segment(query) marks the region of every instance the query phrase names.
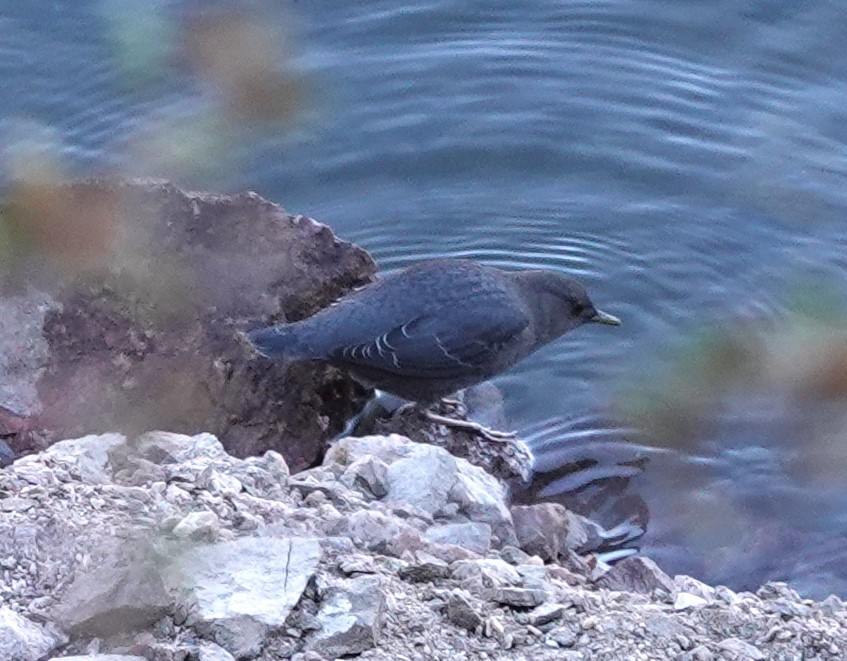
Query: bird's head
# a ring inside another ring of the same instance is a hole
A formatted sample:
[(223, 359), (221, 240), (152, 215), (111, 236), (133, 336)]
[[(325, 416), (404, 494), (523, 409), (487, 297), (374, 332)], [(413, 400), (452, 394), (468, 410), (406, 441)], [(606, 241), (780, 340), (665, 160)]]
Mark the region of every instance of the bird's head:
[(576, 279), (555, 271), (532, 270), (512, 274), (518, 280), (527, 305), (535, 318), (539, 342), (547, 342), (585, 323), (597, 323), (616, 326), (621, 324), (619, 318), (596, 309), (583, 285)]

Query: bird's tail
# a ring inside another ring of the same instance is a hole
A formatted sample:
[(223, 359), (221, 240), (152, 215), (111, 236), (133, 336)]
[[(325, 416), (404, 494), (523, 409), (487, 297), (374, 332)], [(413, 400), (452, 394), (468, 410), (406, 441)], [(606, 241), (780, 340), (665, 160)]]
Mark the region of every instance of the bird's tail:
[(247, 333), (247, 339), (260, 354), (272, 359), (287, 358), (295, 359), (302, 357), (303, 350), (296, 328), (289, 324), (261, 328)]

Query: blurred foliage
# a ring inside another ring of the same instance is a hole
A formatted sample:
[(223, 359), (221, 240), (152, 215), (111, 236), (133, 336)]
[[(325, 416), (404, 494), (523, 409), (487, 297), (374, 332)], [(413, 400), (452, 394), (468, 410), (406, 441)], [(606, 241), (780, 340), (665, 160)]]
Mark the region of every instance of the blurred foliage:
[(178, 34), (176, 22), (167, 16), (161, 3), (153, 2), (140, 3), (133, 0), (100, 0), (99, 9), (105, 24), (105, 35), (113, 50), (115, 62), (123, 74), (121, 80), (126, 89), (133, 90), (159, 80), (166, 74), (174, 56)]
[(232, 126), (216, 108), (193, 109), (189, 116), (169, 116), (139, 129), (128, 147), (128, 175), (147, 176), (154, 172), (157, 176), (179, 180), (187, 175), (191, 178), (208, 179), (223, 171), (229, 171), (236, 165), (238, 137)]
[(278, 65), (281, 59), (284, 63), (290, 55), (283, 47), (289, 41), (276, 22), (260, 23), (257, 16), (250, 17), (235, 13), (224, 13), (199, 18), (188, 26), (183, 44), (183, 53), (192, 70), (196, 73), (220, 95), (220, 102), (231, 114), (234, 119), (246, 122), (288, 120), (298, 114), (304, 104), (305, 94), (304, 81), (289, 69)]
[(0, 248), (7, 256), (0, 269), (0, 283), (7, 288), (31, 283), (50, 291), (69, 288), (103, 290), (121, 309), (121, 313), (143, 324), (172, 322), (190, 311), (194, 278), (190, 265), (178, 260), (178, 255), (164, 253), (157, 248), (152, 229), (139, 225), (129, 200), (122, 198), (119, 187), (77, 186), (62, 182), (17, 180), (11, 188), (7, 199), (0, 209)]
[[(258, 130), (285, 131), (304, 109), (307, 85), (292, 65), (294, 50), (287, 29), (291, 18), (274, 3), (201, 3), (184, 14), (168, 3), (139, 3), (132, 0), (100, 0), (97, 6), (120, 85), (127, 94), (138, 96), (152, 86), (153, 98), (160, 100), (147, 119), (134, 122), (123, 143), (124, 175), (168, 177), (176, 181), (221, 178), (238, 165), (238, 159), (249, 152)], [(30, 281), (49, 288), (106, 282), (136, 316), (171, 318), (187, 306), (195, 278), (188, 267), (158, 254), (145, 227), (138, 227), (120, 195), (67, 184), (73, 175), (64, 155), (69, 151), (52, 128), (25, 118), (9, 124), (8, 143), (3, 147), (7, 174), (3, 200), (0, 204), (0, 286), (6, 288)], [(162, 86), (189, 91), (190, 100), (168, 105)]]
[[(625, 390), (619, 401), (623, 417), (645, 432), (655, 444), (670, 448), (691, 449), (710, 433), (722, 410), (742, 393), (766, 393), (793, 409), (797, 419), (810, 424), (816, 419), (816, 406), (847, 397), (847, 313), (838, 289), (821, 280), (809, 276), (799, 279), (787, 296), (787, 311), (779, 322), (758, 322), (747, 319), (729, 319), (693, 334), (657, 366), (644, 369), (635, 384)], [(847, 468), (847, 430), (845, 426), (841, 443)]]
[(842, 501), (847, 470), (847, 328), (843, 289), (830, 279), (803, 274), (784, 295), (785, 312), (775, 319), (724, 318), (694, 333), (668, 354), (646, 356), (641, 370), (636, 370), (618, 400), (618, 418), (643, 431), (643, 442), (674, 451), (670, 460), (653, 464), (650, 479), (656, 493), (663, 494), (658, 515), (675, 526), (665, 536), (682, 542), (677, 553), (694, 563), (686, 570), (726, 580), (728, 567), (738, 567), (737, 583), (746, 586), (743, 567), (758, 571), (750, 581), (779, 577), (760, 573), (774, 558), (784, 558), (790, 545), (824, 521), (835, 521), (825, 511)]
[(30, 143), (23, 142), (11, 163), (11, 180), (6, 197), (0, 206), (0, 244), (7, 257), (0, 268), (0, 279), (6, 286), (21, 277), (45, 283), (61, 278), (67, 278), (94, 266), (108, 253), (114, 243), (118, 212), (114, 201), (107, 195), (74, 193), (69, 186), (63, 185), (63, 170), (57, 158), (41, 150), (33, 149)]

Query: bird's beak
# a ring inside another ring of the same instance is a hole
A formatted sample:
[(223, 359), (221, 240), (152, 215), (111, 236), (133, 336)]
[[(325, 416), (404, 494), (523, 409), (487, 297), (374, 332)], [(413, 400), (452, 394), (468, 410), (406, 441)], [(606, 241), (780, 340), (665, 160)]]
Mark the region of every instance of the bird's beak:
[(607, 325), (616, 326), (620, 326), (622, 323), (620, 319), (612, 315), (598, 310), (594, 316), (590, 318), (591, 322), (599, 323)]

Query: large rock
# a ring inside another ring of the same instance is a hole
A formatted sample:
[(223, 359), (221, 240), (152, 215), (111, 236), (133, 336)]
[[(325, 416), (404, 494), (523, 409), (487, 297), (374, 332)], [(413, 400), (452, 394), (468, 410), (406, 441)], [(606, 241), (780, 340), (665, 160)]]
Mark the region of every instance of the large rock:
[(280, 364), (250, 356), (235, 332), (266, 321), (300, 319), (371, 279), (376, 267), (366, 252), (335, 237), (328, 227), (303, 216), (293, 216), (252, 192), (233, 196), (186, 192), (160, 181), (113, 179), (13, 190), (10, 205), (0, 222), (14, 224), (14, 234), (33, 238), (19, 247), (14, 265), (0, 264), (0, 284), (6, 281), (13, 293), (0, 298), (0, 434), (17, 454), (45, 446), (50, 438), (67, 438), (109, 429), (133, 433), (162, 428), (185, 433), (212, 431), (238, 457), (278, 449), (296, 470), (312, 464), (321, 456), (324, 442), (342, 429), (363, 390), (330, 366)]
[[(428, 420), (418, 408), (400, 408), (402, 400), (396, 402), (388, 400), (384, 407), (392, 415), (376, 417), (371, 423), (360, 424), (357, 428), (357, 435), (401, 435), (418, 442), (443, 447), (453, 455), (465, 459), (505, 482), (523, 484), (529, 480), (533, 469), (533, 456), (525, 442), (517, 437), (494, 443), (478, 434), (445, 426)], [(493, 384), (486, 382), (455, 393), (454, 398), (463, 402), (467, 410), (466, 416), (460, 416), (492, 429), (509, 430), (504, 414), (502, 393)], [(453, 416), (458, 415), (450, 406), (443, 413)]]
[(523, 581), (516, 569), (501, 560), (492, 558), (463, 560), (452, 563), (451, 568), (453, 578), (458, 581), (462, 587), (478, 597), (487, 598), (492, 589), (521, 586)]
[(0, 606), (0, 658), (18, 661), (39, 661), (63, 642), (55, 632), (27, 619), (5, 606)]
[(61, 441), (55, 444), (42, 454), (42, 459), (66, 469), (72, 477), (78, 478), (81, 482), (103, 484), (111, 482), (111, 475), (109, 469), (109, 452), (121, 446), (126, 443), (126, 439), (122, 434), (110, 434), (93, 435), (77, 439)]
[(621, 560), (595, 582), (596, 586), (604, 589), (620, 591), (649, 593), (655, 590), (661, 590), (669, 594), (673, 592), (674, 588), (673, 580), (650, 559), (643, 556), (633, 556)]
[(485, 523), (475, 522), (455, 523), (431, 526), (425, 533), (425, 539), (430, 542), (445, 544), (452, 544), (464, 548), (480, 555), (485, 555), (490, 548), (491, 540), (491, 526)]
[(130, 542), (115, 543), (110, 553), (85, 570), (78, 573), (52, 614), (63, 629), (74, 635), (85, 635), (106, 637), (124, 632), (142, 629), (151, 625), (166, 614), (172, 603), (159, 572), (160, 559), (151, 546), (142, 540), (135, 540)]
[(568, 551), (583, 553), (594, 550), (602, 545), (604, 538), (604, 530), (596, 524), (556, 503), (540, 503), (532, 505), (519, 505), (511, 507), (511, 512), (519, 545), (527, 553), (538, 556), (547, 561), (554, 561), (566, 555)]
[(299, 600), (321, 557), (320, 544), (314, 539), (244, 537), (230, 542), (188, 547), (176, 553), (173, 562), (164, 569), (165, 584), (175, 594), (178, 606), (189, 612), (188, 622), (198, 630), (214, 637), (215, 641), (238, 658), (258, 653), (266, 633), (283, 625), (287, 616)]
[(359, 510), (340, 520), (332, 529), (333, 533), (349, 537), (358, 548), (365, 548), (371, 551), (399, 556), (410, 547), (414, 550), (423, 546), (419, 532), (408, 524), (398, 519), (376, 511), (368, 510)]
[(497, 479), (466, 460), (455, 457), (441, 447), (418, 443), (398, 435), (385, 436), (350, 437), (338, 440), (327, 453), (324, 465), (342, 471), (365, 456), (374, 456), (388, 465), (385, 482), (387, 492), (383, 501), (399, 505), (410, 505), (430, 515), (462, 522), (468, 520), (489, 524), (501, 544), (515, 540), (511, 516), (506, 505), (506, 489)]

